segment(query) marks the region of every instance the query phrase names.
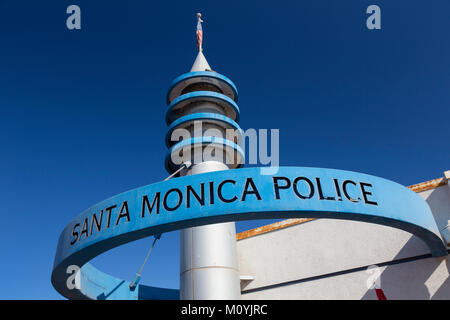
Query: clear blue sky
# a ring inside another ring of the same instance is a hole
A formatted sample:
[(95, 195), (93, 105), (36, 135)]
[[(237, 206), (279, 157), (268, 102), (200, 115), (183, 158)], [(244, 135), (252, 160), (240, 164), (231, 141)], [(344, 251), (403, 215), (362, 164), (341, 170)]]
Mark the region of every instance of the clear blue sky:
[[(231, 78), (240, 90), (241, 128), (280, 128), (280, 165), (328, 167), (368, 173), (408, 185), (439, 177), (450, 168), (449, 130), (450, 108), (450, 4), (449, 0), (415, 1), (346, 0), (298, 1), (62, 1), (23, 1), (1, 0), (0, 5), (0, 178), (1, 221), (0, 244), (0, 299), (58, 299), (62, 297), (51, 287), (50, 277), (58, 236), (68, 222), (86, 208), (108, 197), (133, 188), (159, 181), (167, 176), (163, 166), (165, 151), (165, 94), (170, 83), (176, 76), (189, 71), (196, 54), (195, 40), (196, 12), (204, 13), (204, 52), (213, 69)], [(179, 246), (178, 231), (163, 236), (155, 248), (143, 274), (143, 283), (175, 288), (179, 286)], [(145, 239), (116, 249), (95, 259), (94, 265), (117, 276), (131, 280), (145, 258), (151, 239)], [(66, 7), (71, 4), (80, 5), (82, 13), (82, 30), (69, 32), (66, 27)], [(371, 4), (380, 5), (382, 15), (382, 30), (370, 31), (365, 27), (366, 9)], [(238, 223), (237, 230), (241, 231), (262, 223)]]

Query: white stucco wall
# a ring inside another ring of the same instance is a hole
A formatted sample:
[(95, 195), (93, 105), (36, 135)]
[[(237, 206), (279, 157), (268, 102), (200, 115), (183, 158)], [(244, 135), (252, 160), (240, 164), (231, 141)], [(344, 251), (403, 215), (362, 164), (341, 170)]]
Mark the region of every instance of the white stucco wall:
[[(242, 239), (237, 242), (240, 274), (252, 276), (254, 280), (241, 282), (242, 299), (377, 299), (374, 289), (368, 289), (367, 282), (373, 273), (367, 272), (367, 266), (388, 263), (401, 259), (409, 261), (380, 267), (379, 276), (381, 287), (388, 299), (450, 299), (450, 281), (449, 277), (450, 257), (435, 258), (431, 257), (426, 258), (420, 257), (429, 254), (427, 246), (418, 238), (404, 231), (384, 226), (360, 222), (325, 219), (320, 219)], [(436, 188), (419, 193), (430, 205), (440, 230), (444, 233), (450, 217), (450, 189), (448, 185), (443, 185)]]

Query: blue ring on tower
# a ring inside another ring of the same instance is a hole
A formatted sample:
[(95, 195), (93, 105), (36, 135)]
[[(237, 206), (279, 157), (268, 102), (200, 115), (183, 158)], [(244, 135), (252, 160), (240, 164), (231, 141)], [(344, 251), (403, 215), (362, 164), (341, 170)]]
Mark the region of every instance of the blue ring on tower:
[(211, 123), (216, 124), (220, 126), (224, 129), (233, 129), (238, 133), (240, 142), (242, 137), (241, 129), (237, 123), (232, 119), (220, 114), (214, 113), (195, 113), (193, 114), (189, 114), (178, 119), (172, 122), (168, 129), (165, 139), (167, 148), (169, 148), (178, 142), (174, 141), (171, 141), (171, 137), (172, 133), (175, 129), (181, 128), (185, 128), (190, 125), (195, 121), (202, 121), (202, 123)]
[(225, 76), (215, 72), (209, 71), (196, 71), (184, 74), (176, 78), (171, 84), (167, 94), (167, 104), (169, 104), (176, 98), (182, 94), (182, 90), (188, 86), (195, 83), (207, 83), (212, 85), (218, 88), (223, 94), (227, 96), (231, 99), (237, 102), (238, 100), (238, 92), (236, 87), (232, 81)]
[(184, 94), (178, 97), (171, 102), (168, 108), (166, 115), (166, 122), (168, 126), (174, 121), (186, 114), (185, 109), (190, 107), (192, 102), (211, 102), (223, 108), (224, 112), (227, 117), (232, 119), (237, 122), (239, 122), (240, 112), (239, 108), (235, 102), (226, 95), (211, 91), (196, 91)]
[(178, 169), (181, 164), (174, 164), (171, 160), (171, 155), (175, 152), (179, 152), (181, 148), (188, 147), (194, 147), (198, 145), (206, 146), (212, 144), (223, 147), (228, 148), (233, 150), (240, 159), (236, 159), (235, 168), (239, 168), (243, 167), (245, 158), (244, 153), (241, 147), (233, 142), (229, 140), (217, 137), (205, 136), (195, 137), (188, 139), (183, 140), (176, 144), (168, 150), (167, 154), (165, 158), (165, 168), (170, 174), (174, 172)]

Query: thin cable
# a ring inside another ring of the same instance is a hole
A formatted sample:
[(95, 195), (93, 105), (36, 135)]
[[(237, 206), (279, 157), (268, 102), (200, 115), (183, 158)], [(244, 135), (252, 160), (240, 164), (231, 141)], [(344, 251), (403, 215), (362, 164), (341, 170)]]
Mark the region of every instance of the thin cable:
[(134, 281), (129, 284), (130, 289), (133, 290), (134, 290), (140, 281), (141, 277), (141, 273), (148, 259), (153, 248), (154, 247), (157, 240), (160, 239), (161, 235), (162, 234), (158, 234), (154, 236), (154, 240), (152, 245), (138, 273), (136, 273), (136, 277)]
[(183, 163), (178, 170), (177, 170), (168, 177), (165, 179), (163, 180), (166, 181), (170, 179), (177, 174), (182, 170), (185, 168), (188, 168), (193, 164), (189, 161), (187, 161)]
[(151, 247), (139, 271), (138, 274), (142, 274), (141, 273), (147, 261), (154, 246), (156, 242), (159, 238), (155, 237), (155, 238)]

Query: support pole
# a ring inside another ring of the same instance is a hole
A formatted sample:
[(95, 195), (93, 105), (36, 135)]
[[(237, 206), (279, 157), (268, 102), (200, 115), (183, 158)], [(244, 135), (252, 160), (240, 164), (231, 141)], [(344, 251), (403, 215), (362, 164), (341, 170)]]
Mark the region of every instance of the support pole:
[[(236, 239), (235, 222), (230, 222), (197, 227), (181, 230), (180, 237), (180, 299), (185, 300), (237, 300), (241, 297), (236, 245)], [(226, 165), (220, 162), (212, 161), (208, 161), (195, 165), (185, 172), (184, 175), (190, 175), (229, 169)]]

